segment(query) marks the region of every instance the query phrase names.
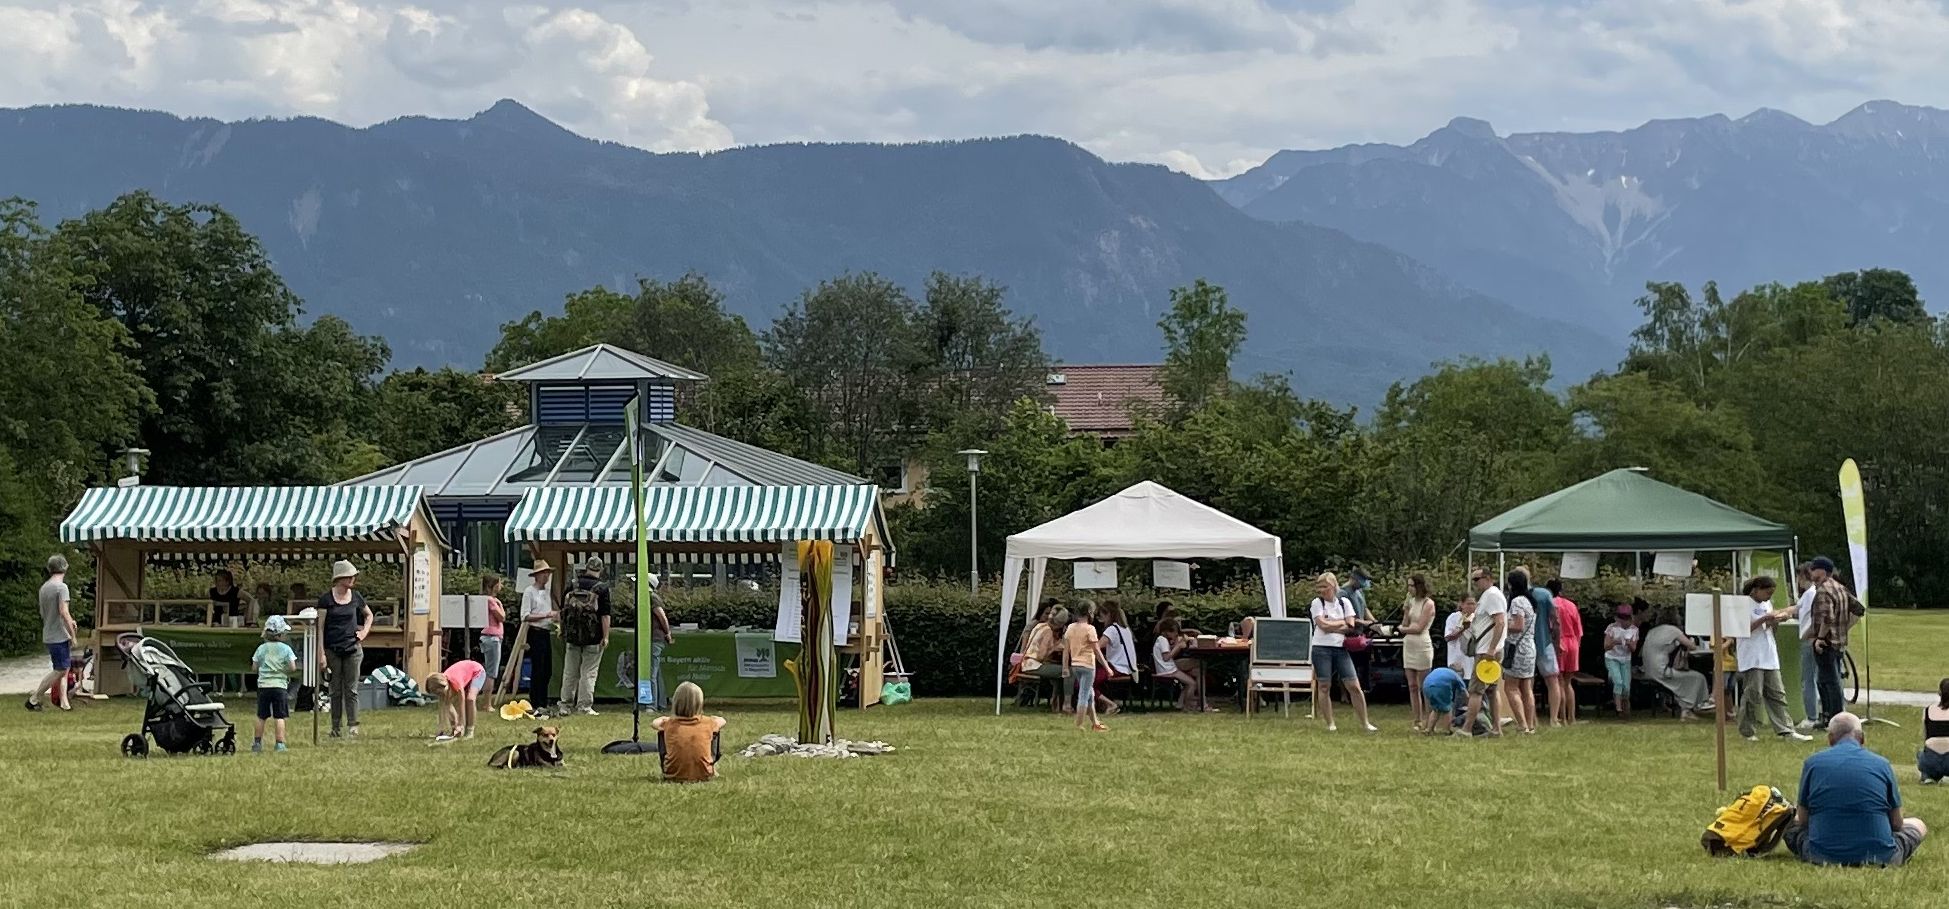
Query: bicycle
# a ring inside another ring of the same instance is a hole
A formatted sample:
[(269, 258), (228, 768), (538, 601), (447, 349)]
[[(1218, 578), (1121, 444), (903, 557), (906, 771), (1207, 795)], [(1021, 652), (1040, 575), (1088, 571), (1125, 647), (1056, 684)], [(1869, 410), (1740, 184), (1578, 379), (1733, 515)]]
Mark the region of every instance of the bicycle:
[(1850, 704), (1858, 703), (1860, 696), (1860, 677), (1856, 664), (1848, 650), (1841, 650), (1840, 673), (1845, 701)]

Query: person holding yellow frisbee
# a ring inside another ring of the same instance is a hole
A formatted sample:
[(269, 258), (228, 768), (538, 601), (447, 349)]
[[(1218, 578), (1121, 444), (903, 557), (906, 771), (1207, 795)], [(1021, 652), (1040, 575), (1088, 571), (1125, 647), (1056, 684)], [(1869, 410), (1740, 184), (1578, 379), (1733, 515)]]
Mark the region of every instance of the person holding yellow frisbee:
[[(1477, 607), (1462, 635), (1466, 653), (1475, 659), (1474, 670), (1468, 684), (1469, 701), (1463, 727), (1473, 730), (1486, 698), (1493, 712), (1502, 672), (1500, 660), (1507, 635), (1508, 600), (1496, 586), (1494, 576), (1487, 569), (1477, 568), (1470, 572), (1471, 583), (1476, 591)], [(1487, 735), (1500, 738), (1501, 732), (1498, 722), (1489, 722)]]

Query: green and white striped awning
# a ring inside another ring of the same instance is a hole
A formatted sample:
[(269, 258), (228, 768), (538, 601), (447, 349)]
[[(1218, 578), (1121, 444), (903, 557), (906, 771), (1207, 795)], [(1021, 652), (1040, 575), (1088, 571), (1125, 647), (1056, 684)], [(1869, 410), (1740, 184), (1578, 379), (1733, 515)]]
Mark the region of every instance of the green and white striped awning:
[[(805, 540), (858, 541), (880, 517), (878, 487), (864, 486), (651, 486), (643, 494), (649, 543), (655, 544), (761, 544)], [(584, 488), (555, 487), (530, 489), (516, 505), (505, 526), (505, 539), (515, 542), (626, 543), (636, 541), (628, 488), (608, 487)]]
[(61, 540), (72, 543), (118, 540), (145, 542), (254, 543), (391, 541), (410, 522), (416, 509), (425, 509), (421, 486), (285, 487), (187, 487), (137, 486), (89, 489), (60, 527)]

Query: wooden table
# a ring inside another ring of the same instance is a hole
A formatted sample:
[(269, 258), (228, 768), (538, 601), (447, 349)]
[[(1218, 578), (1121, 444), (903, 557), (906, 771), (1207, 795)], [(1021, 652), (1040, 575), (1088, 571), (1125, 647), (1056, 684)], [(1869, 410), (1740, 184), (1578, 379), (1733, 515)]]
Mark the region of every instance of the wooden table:
[(1210, 708), (1206, 691), (1208, 674), (1206, 668), (1210, 663), (1221, 660), (1249, 660), (1251, 649), (1251, 642), (1237, 642), (1232, 644), (1220, 643), (1199, 645), (1195, 643), (1188, 645), (1180, 652), (1180, 656), (1198, 660), (1200, 664), (1198, 687), (1199, 704), (1203, 708)]

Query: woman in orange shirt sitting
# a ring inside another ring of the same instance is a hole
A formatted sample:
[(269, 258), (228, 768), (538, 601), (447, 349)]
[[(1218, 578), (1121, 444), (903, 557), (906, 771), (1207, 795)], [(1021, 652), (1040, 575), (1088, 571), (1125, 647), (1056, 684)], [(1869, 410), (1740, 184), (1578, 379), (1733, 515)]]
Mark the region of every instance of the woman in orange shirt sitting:
[(672, 696), (672, 714), (652, 720), (652, 726), (659, 732), (662, 746), (661, 761), (663, 776), (666, 781), (687, 782), (705, 782), (716, 777), (716, 750), (713, 746), (715, 738), (727, 721), (722, 717), (702, 715), (703, 691), (694, 682), (682, 682)]

